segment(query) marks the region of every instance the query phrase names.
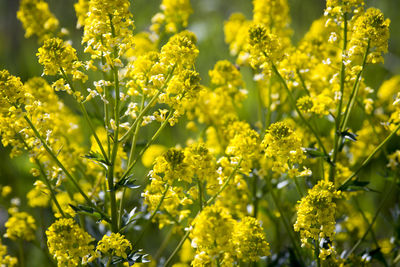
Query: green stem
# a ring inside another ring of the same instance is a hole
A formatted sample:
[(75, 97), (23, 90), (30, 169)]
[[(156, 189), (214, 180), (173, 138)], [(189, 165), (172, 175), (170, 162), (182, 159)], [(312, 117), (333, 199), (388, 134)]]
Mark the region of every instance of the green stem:
[(119, 142), (124, 142), (129, 136), (135, 128), (136, 126), (143, 117), (147, 112), (153, 105), (161, 93), (167, 86), (169, 82), (172, 77), (173, 71), (175, 70), (175, 66), (173, 66), (171, 70), (168, 74), (165, 82), (161, 88), (161, 89), (157, 91), (157, 92), (151, 99), (144, 109), (140, 112), (138, 116), (128, 130), (119, 140)]
[(20, 238), (18, 243), (19, 253), (19, 265), (20, 267), (24, 267), (25, 265), (24, 255), (23, 240), (21, 239)]
[(381, 143), (377, 146), (355, 171), (345, 180), (339, 188), (339, 189), (345, 187), (350, 181), (353, 178), (366, 166), (375, 155), (378, 151), (380, 151), (385, 144), (389, 142), (391, 138), (395, 135), (400, 128), (400, 123)]
[(335, 175), (336, 169), (335, 163), (337, 158), (339, 144), (341, 135), (340, 136), (341, 113), (342, 106), (343, 102), (344, 89), (345, 81), (345, 73), (344, 54), (347, 48), (347, 15), (346, 11), (343, 15), (343, 21), (344, 25), (343, 30), (343, 43), (341, 63), (340, 78), (340, 95), (335, 124), (336, 130), (335, 132), (333, 153), (331, 159), (332, 163), (330, 167), (329, 174), (329, 180), (334, 183), (335, 179)]
[(396, 174), (396, 178), (393, 182), (393, 184), (390, 188), (389, 192), (386, 194), (384, 196), (372, 220), (364, 234), (357, 242), (349, 251), (345, 256), (344, 259), (347, 259), (357, 248), (365, 239), (372, 228), (377, 219), (380, 212), (384, 206), (386, 202), (392, 193), (396, 188), (397, 179), (397, 175)]
[(273, 191), (273, 190), (272, 186), (270, 182), (267, 177), (267, 184), (273, 200), (276, 207), (277, 208), (285, 228), (293, 245), (296, 254), (301, 263), (303, 263), (303, 260), (301, 256), (301, 251), (299, 247), (299, 245), (295, 237), (296, 236), (293, 230), (290, 226), (289, 222), (286, 217), (285, 213), (284, 213), (279, 201), (279, 200)]
[(363, 58), (362, 67), (361, 71), (357, 74), (356, 78), (350, 97), (347, 105), (345, 111), (343, 120), (339, 128), (342, 133), (345, 129), (353, 107), (356, 100), (359, 89), (361, 82), (362, 75), (364, 71), (368, 54), (369, 53), (370, 41), (368, 41), (368, 44)]
[(173, 252), (167, 260), (164, 265), (166, 267), (170, 266), (172, 262), (173, 259), (178, 252), (181, 248), (185, 241), (188, 237), (190, 233), (190, 231), (187, 231), (180, 241), (177, 246), (174, 250)]
[(209, 199), (206, 203), (207, 206), (211, 204), (225, 189), (236, 173), (240, 166), (243, 159), (242, 157), (237, 164), (232, 172), (221, 187), (220, 188), (216, 194)]
[(290, 102), (292, 106), (296, 111), (298, 115), (303, 122), (311, 131), (315, 137), (326, 158), (329, 159), (329, 156), (318, 134), (315, 130), (311, 125), (304, 117), (296, 104), (295, 100), (286, 82), (279, 72), (275, 65), (271, 62), (272, 69), (277, 76), (279, 80), (280, 80), (288, 95), (289, 99)]
[(96, 206), (83, 191), (79, 185), (77, 181), (72, 175), (59, 160), (56, 155), (52, 150), (47, 144), (36, 128), (33, 124), (31, 120), (25, 115), (24, 118), (27, 122), (33, 131), (35, 135), (41, 142), (43, 146), (48, 153), (51, 157), (66, 175), (70, 180), (85, 200), (89, 206), (93, 208), (102, 215), (105, 220), (109, 222), (110, 221), (107, 215)]
[[(141, 120), (136, 126), (136, 128), (134, 134), (132, 138), (132, 142), (128, 159), (128, 166), (130, 165), (133, 159), (133, 155), (134, 155), (140, 127)], [(123, 208), (126, 191), (126, 188), (124, 188), (122, 193), (122, 197), (120, 201), (119, 212), (118, 227), (120, 230), (122, 222)], [(142, 110), (144, 105), (145, 98), (144, 94), (142, 97), (140, 110)]]
[(201, 179), (197, 179), (197, 183), (199, 192), (199, 210), (202, 211), (203, 207), (203, 199), (202, 194), (203, 196), (202, 184), (200, 180)]
[(159, 210), (165, 198), (170, 187), (170, 186), (168, 183), (167, 185), (155, 209), (152, 213), (150, 217), (147, 221), (147, 223), (144, 227), (143, 230), (140, 235), (136, 240), (135, 243), (138, 244), (142, 238), (143, 238), (146, 231), (151, 222)]
[(145, 146), (138, 154), (131, 164), (129, 165), (127, 169), (124, 173), (120, 179), (123, 179), (128, 176), (130, 172), (133, 168), (138, 160), (152, 143), (156, 140), (161, 133), (162, 131), (168, 123), (168, 120), (172, 117), (173, 113), (173, 111), (170, 111), (169, 115), (167, 117), (160, 127)]
[(294, 181), (296, 186), (296, 188), (301, 198), (305, 197), (304, 196), (304, 193), (302, 191), (297, 177), (294, 177)]
[(319, 240), (314, 240), (314, 252), (317, 264), (317, 267), (320, 267), (321, 266), (321, 262), (319, 256), (320, 252), (318, 251), (320, 250), (319, 245)]
[[(66, 217), (58, 201), (57, 200), (55, 192), (49, 180), (43, 167), (40, 162), (36, 157), (32, 157), (34, 160), (36, 165), (37, 165), (45, 183), (50, 192), (50, 196), (52, 200), (55, 204), (60, 213), (64, 218)], [(29, 147), (25, 140), (19, 135), (18, 135), (20, 139), (24, 144), (26, 146), (27, 150), (31, 151), (32, 149), (33, 148)]]
[[(102, 144), (96, 133), (96, 131), (92, 122), (84, 105), (81, 101), (77, 100), (77, 101), (82, 113), (83, 113), (84, 117), (87, 122), (97, 143), (106, 162), (109, 163), (109, 160)], [(61, 66), (60, 69), (60, 70), (64, 79), (66, 80), (70, 87), (73, 92), (77, 92), (76, 91), (73, 86), (65, 72)]]
[(309, 90), (305, 83), (305, 82), (299, 70), (297, 68), (296, 70), (296, 74), (297, 74), (299, 78), (303, 88), (306, 92), (309, 97), (311, 95)]

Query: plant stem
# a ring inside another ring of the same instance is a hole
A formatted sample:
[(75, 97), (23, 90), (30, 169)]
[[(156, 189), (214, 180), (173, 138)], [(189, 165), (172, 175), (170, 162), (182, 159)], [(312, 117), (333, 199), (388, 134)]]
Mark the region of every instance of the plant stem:
[(159, 210), (163, 202), (170, 187), (170, 186), (168, 183), (167, 185), (155, 209), (152, 213), (149, 219), (148, 218), (147, 223), (143, 228), (143, 230), (140, 235), (136, 240), (136, 243), (137, 245), (144, 236), (145, 232), (153, 219)]
[(56, 155), (52, 150), (47, 144), (36, 128), (33, 124), (31, 120), (25, 115), (24, 114), (24, 118), (27, 122), (33, 131), (35, 135), (41, 142), (43, 146), (48, 153), (51, 157), (62, 170), (71, 181), (78, 191), (82, 196), (90, 207), (91, 207), (101, 214), (106, 221), (110, 223), (110, 220), (106, 214), (95, 205), (83, 191), (79, 185), (79, 184), (76, 179), (72, 175), (58, 159)]
[(377, 219), (380, 212), (384, 206), (384, 205), (389, 197), (396, 188), (397, 179), (397, 175), (396, 174), (396, 178), (393, 182), (393, 184), (390, 188), (389, 192), (383, 196), (383, 198), (372, 220), (364, 234), (350, 250), (345, 256), (344, 259), (347, 259), (357, 248), (365, 239), (372, 228), (374, 224)]
[(363, 58), (362, 67), (361, 71), (357, 74), (355, 82), (345, 111), (343, 121), (342, 120), (341, 125), (339, 128), (342, 133), (345, 129), (353, 107), (358, 93), (361, 82), (362, 75), (364, 71), (368, 54), (369, 53), (370, 41), (368, 41), (368, 44)]
[(152, 143), (156, 140), (161, 133), (161, 132), (165, 127), (168, 123), (169, 119), (172, 117), (173, 113), (173, 111), (170, 111), (169, 115), (167, 117), (163, 122), (160, 127), (147, 143), (144, 148), (140, 151), (136, 157), (128, 167), (120, 179), (123, 179), (128, 176), (130, 172), (133, 168), (138, 160)]
[(329, 159), (329, 156), (318, 134), (308, 121), (306, 120), (297, 106), (292, 94), (289, 88), (288, 87), (286, 82), (279, 72), (275, 65), (271, 62), (272, 69), (277, 76), (278, 78), (281, 82), (287, 93), (288, 94), (289, 100), (292, 106), (296, 111), (298, 115), (303, 122), (311, 131), (315, 137), (317, 141), (319, 146), (323, 151), (324, 154), (327, 159)]
[(203, 201), (202, 194), (203, 196), (202, 184), (200, 180), (201, 179), (197, 179), (197, 184), (199, 192), (199, 210), (202, 211), (203, 207)]
[[(63, 218), (64, 217), (65, 218), (66, 217), (58, 201), (57, 200), (55, 192), (48, 178), (44, 169), (39, 160), (35, 157), (33, 157), (34, 160), (39, 169), (40, 172), (46, 185), (50, 192), (50, 196), (52, 200), (56, 206)], [(25, 140), (19, 135), (18, 136), (22, 142), (23, 142), (27, 149), (27, 150), (31, 151), (32, 149), (33, 148), (29, 147)]]
[[(211, 204), (227, 186), (230, 181), (237, 171), (242, 161), (242, 159), (240, 159), (240, 160), (234, 169), (225, 182), (221, 187), (219, 191), (212, 197), (206, 202), (204, 206), (207, 206)], [(189, 237), (190, 231), (187, 231), (178, 244), (178, 245), (168, 259), (164, 265), (166, 267), (168, 267), (171, 263), (174, 257), (180, 249), (187, 238)], [(199, 212), (198, 212), (195, 217), (194, 219), (201, 213)]]
[(18, 245), (19, 251), (19, 265), (20, 267), (24, 267), (25, 265), (24, 255), (23, 240), (21, 239), (19, 239)]
[[(77, 100), (77, 101), (82, 113), (83, 113), (84, 117), (88, 124), (96, 141), (107, 164), (109, 164), (109, 160), (103, 146), (102, 146), (101, 142), (96, 133), (96, 131), (92, 122), (84, 105), (81, 101)], [(70, 87), (73, 92), (76, 92), (73, 85), (70, 81), (63, 68), (60, 68), (60, 70), (64, 79), (66, 80)]]
[[(128, 159), (128, 166), (130, 165), (133, 159), (133, 155), (134, 155), (140, 127), (141, 119), (138, 124), (137, 122), (136, 128), (134, 134), (132, 138), (132, 142)], [(124, 188), (122, 193), (122, 197), (120, 201), (119, 212), (118, 227), (120, 230), (122, 222), (123, 208), (126, 191), (126, 188)], [(142, 97), (140, 111), (142, 111), (144, 104), (145, 98), (144, 94)]]
[(343, 15), (343, 21), (344, 25), (343, 30), (343, 43), (341, 63), (340, 76), (340, 95), (336, 118), (335, 123), (335, 127), (336, 129), (334, 139), (334, 146), (333, 153), (331, 159), (332, 164), (331, 164), (329, 172), (329, 180), (334, 183), (335, 181), (335, 176), (336, 168), (335, 164), (337, 157), (340, 140), (340, 134), (341, 116), (341, 112), (343, 101), (344, 90), (345, 80), (345, 73), (344, 54), (347, 48), (347, 15), (346, 11)]
[(172, 77), (173, 72), (175, 68), (175, 66), (173, 66), (173, 67), (169, 73), (168, 74), (165, 82), (161, 88), (151, 99), (144, 109), (140, 112), (138, 116), (134, 122), (130, 127), (126, 133), (119, 139), (119, 142), (124, 142), (126, 139), (131, 133), (139, 122), (147, 112), (153, 105), (162, 91), (167, 87), (168, 83)]
[(220, 188), (218, 192), (207, 201), (206, 204), (207, 206), (211, 204), (225, 189), (228, 185), (231, 180), (234, 176), (239, 168), (241, 163), (242, 162), (243, 158), (241, 158), (238, 163), (235, 167), (231, 174), (229, 176), (224, 183)]
[(296, 253), (299, 260), (304, 266), (303, 261), (303, 260), (301, 256), (301, 251), (299, 247), (299, 245), (296, 239), (295, 234), (293, 230), (290, 226), (289, 222), (286, 217), (281, 206), (277, 197), (273, 191), (273, 190), (272, 186), (270, 182), (267, 177), (267, 184), (273, 200), (276, 207), (277, 208), (285, 228), (293, 245), (295, 252)]
[(357, 169), (357, 170), (352, 173), (342, 184), (339, 188), (340, 189), (346, 186), (350, 181), (353, 178), (367, 165), (377, 152), (381, 150), (384, 145), (395, 135), (400, 128), (400, 124), (378, 145), (362, 163)]
[(294, 177), (294, 181), (296, 186), (296, 188), (301, 198), (305, 197), (304, 196), (304, 193), (302, 191), (297, 177)]

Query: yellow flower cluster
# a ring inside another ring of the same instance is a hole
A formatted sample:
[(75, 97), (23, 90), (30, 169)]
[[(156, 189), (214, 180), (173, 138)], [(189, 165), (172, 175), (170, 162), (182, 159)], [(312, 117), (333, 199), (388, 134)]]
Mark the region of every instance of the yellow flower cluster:
[(23, 27), (25, 30), (25, 37), (28, 38), (33, 35), (36, 35), (38, 38), (38, 42), (41, 43), (51, 37), (55, 35), (59, 24), (59, 22), (55, 16), (50, 12), (48, 5), (45, 1), (41, 0), (21, 0), (17, 14), (17, 18), (22, 22)]
[(254, 25), (249, 28), (249, 44), (248, 51), (250, 55), (250, 65), (254, 68), (259, 68), (267, 74), (271, 73), (270, 72), (271, 64), (275, 64), (283, 59), (283, 51), (281, 45), (277, 36), (273, 34), (268, 32), (266, 27), (262, 25)]
[(188, 26), (188, 20), (190, 15), (193, 11), (189, 0), (163, 0), (160, 6), (162, 13), (157, 13), (152, 19), (152, 24), (150, 29), (158, 35), (159, 35), (164, 31), (167, 33), (176, 33), (180, 31)]
[[(341, 191), (336, 190), (332, 182), (320, 180), (313, 188), (309, 190), (307, 195), (299, 201), (297, 209), (297, 219), (294, 225), (294, 230), (300, 232), (301, 239), (303, 246), (311, 246), (313, 240), (319, 244), (320, 239), (327, 239), (332, 241), (335, 233), (335, 213), (336, 207), (335, 200), (341, 198)], [(327, 252), (319, 255), (323, 259), (332, 252)]]
[(96, 251), (98, 251), (104, 254), (105, 255), (116, 256), (121, 257), (126, 259), (127, 257), (127, 252), (129, 252), (132, 248), (132, 246), (130, 242), (126, 239), (124, 235), (122, 235), (119, 233), (112, 233), (109, 235), (104, 235), (102, 239), (98, 242), (96, 249)]
[(13, 240), (21, 239), (22, 240), (31, 241), (35, 239), (35, 231), (37, 227), (35, 221), (35, 220), (32, 216), (25, 212), (16, 212), (11, 214), (11, 216), (4, 225), (7, 229), (6, 233), (4, 236)]
[(263, 145), (265, 149), (265, 153), (266, 157), (274, 159), (273, 167), (272, 170), (280, 173), (284, 173), (288, 171), (289, 176), (293, 178), (294, 177), (301, 175), (296, 165), (301, 164), (306, 158), (303, 150), (301, 144), (301, 140), (298, 136), (287, 123), (283, 122), (278, 122), (270, 125), (263, 140)]
[(133, 46), (132, 37), (132, 31), (134, 27), (132, 16), (129, 10), (130, 5), (130, 1), (126, 0), (109, 0), (105, 1), (93, 0), (89, 2), (89, 11), (84, 23), (84, 32), (82, 40), (82, 43), (86, 44), (85, 52), (91, 54), (92, 58), (99, 58), (104, 57), (109, 65), (112, 67), (122, 65), (121, 56)]
[(262, 228), (256, 218), (246, 217), (238, 222), (232, 218), (227, 209), (214, 205), (203, 209), (193, 222), (193, 229), (191, 233), (192, 239), (192, 245), (196, 250), (196, 254), (192, 263), (193, 266), (203, 266), (216, 263), (221, 266), (232, 266), (236, 261), (241, 260), (247, 262), (257, 261), (259, 257), (269, 255), (269, 245), (266, 240)]
[(34, 187), (27, 193), (28, 205), (32, 207), (48, 207), (50, 198), (50, 192), (46, 185), (42, 182), (42, 181), (38, 180), (34, 183)]
[(76, 266), (82, 263), (82, 260), (87, 259), (90, 254), (93, 254), (94, 247), (91, 243), (94, 239), (80, 227), (79, 227), (73, 219), (67, 219), (63, 218), (58, 220), (51, 225), (46, 232), (48, 248), (51, 255), (57, 260), (58, 266)]
[(378, 62), (383, 62), (382, 54), (387, 52), (388, 47), (389, 31), (390, 19), (385, 19), (383, 13), (379, 9), (373, 8), (369, 8), (361, 15), (356, 19), (353, 25), (353, 32), (349, 46), (350, 56), (357, 56), (362, 57), (362, 56), (368, 48), (370, 52), (368, 56), (367, 61), (374, 64)]
[(73, 75), (74, 80), (77, 79), (81, 80), (85, 82), (87, 80), (87, 76), (77, 69), (82, 66), (82, 62), (78, 61), (76, 51), (70, 44), (65, 42), (59, 38), (52, 38), (45, 41), (42, 47), (40, 47), (37, 54), (39, 63), (44, 67), (43, 73), (46, 75), (51, 75), (62, 74), (64, 75), (69, 74)]
[(17, 265), (18, 263), (18, 262), (17, 258), (13, 257), (9, 255), (7, 255), (7, 248), (4, 244), (3, 246), (2, 242), (0, 238), (0, 266), (5, 266), (12, 267)]

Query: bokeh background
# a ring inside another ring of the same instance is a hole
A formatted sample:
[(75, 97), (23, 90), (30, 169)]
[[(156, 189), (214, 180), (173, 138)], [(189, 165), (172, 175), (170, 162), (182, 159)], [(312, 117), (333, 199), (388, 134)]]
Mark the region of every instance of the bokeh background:
[[(204, 84), (208, 85), (208, 70), (212, 68), (216, 61), (222, 59), (235, 60), (229, 55), (228, 46), (224, 43), (223, 24), (233, 12), (243, 12), (250, 20), (252, 11), (252, 0), (191, 0), (194, 12), (190, 18), (189, 29), (195, 32), (198, 37), (198, 44), (200, 52), (197, 62), (197, 69), (200, 73)], [(38, 47), (35, 38), (25, 39), (21, 24), (16, 18), (19, 2), (18, 0), (0, 0), (0, 69), (6, 68), (13, 74), (19, 76), (24, 81), (31, 77), (41, 75), (42, 69), (37, 61), (36, 54)], [(365, 2), (367, 7), (373, 6), (382, 10), (386, 17), (391, 18), (391, 37), (389, 43), (389, 52), (385, 57), (385, 64), (368, 68), (365, 75), (366, 82), (371, 87), (377, 89), (384, 80), (400, 73), (400, 0), (370, 0)], [(30, 164), (24, 156), (11, 160), (8, 155), (10, 149), (4, 148), (0, 143), (0, 185), (11, 185), (14, 191), (13, 196), (24, 196), (31, 187), (35, 179), (29, 174)], [(306, 32), (313, 21), (323, 15), (325, 4), (324, 0), (288, 0), (292, 19), (291, 26), (294, 30), (293, 43), (296, 44)], [(80, 39), (83, 30), (77, 30), (75, 13), (73, 8), (74, 0), (47, 0), (51, 10), (60, 21), (60, 26), (67, 28), (70, 32), (70, 38), (78, 52), (82, 55)], [(131, 8), (134, 18), (137, 32), (149, 28), (151, 17), (159, 10), (160, 0), (132, 0)], [(254, 107), (255, 95), (250, 72), (243, 71), (250, 97), (246, 100), (241, 112), (242, 118), (254, 123), (256, 119), (256, 111)], [(184, 143), (187, 137), (183, 125), (169, 129), (160, 137), (159, 142), (172, 147), (177, 143)], [(0, 200), (0, 235), (4, 233), (2, 226), (7, 217)], [(33, 262), (38, 262), (42, 256), (32, 248), (29, 254)], [(142, 167), (135, 175), (145, 176), (146, 170)], [(151, 250), (160, 244), (153, 244), (146, 248), (146, 244), (142, 244), (146, 249)], [(75, 111), (74, 105), (66, 98), (66, 103)], [(21, 198), (21, 205), (26, 206), (25, 200)], [(44, 219), (43, 224), (48, 224), (44, 216), (38, 216)], [(133, 203), (136, 195), (132, 195)], [(157, 241), (157, 231), (154, 237)]]

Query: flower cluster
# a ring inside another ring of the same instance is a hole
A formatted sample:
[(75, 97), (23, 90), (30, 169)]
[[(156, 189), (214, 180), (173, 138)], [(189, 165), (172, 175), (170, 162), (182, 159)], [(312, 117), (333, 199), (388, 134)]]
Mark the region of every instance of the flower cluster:
[(50, 254), (57, 260), (58, 266), (75, 266), (81, 264), (83, 258), (87, 258), (91, 254), (93, 254), (94, 247), (91, 243), (93, 240), (93, 238), (81, 228), (79, 227), (73, 219), (59, 219), (50, 226), (46, 232), (47, 242), (49, 249)]
[(263, 140), (263, 145), (265, 149), (265, 153), (266, 157), (275, 159), (274, 160), (273, 166), (272, 170), (280, 173), (284, 173), (288, 171), (289, 176), (292, 177), (298, 176), (301, 174), (296, 166), (304, 161), (305, 155), (301, 145), (301, 141), (298, 136), (287, 123), (283, 122), (278, 122), (270, 125)]
[(0, 266), (7, 266), (12, 267), (17, 265), (18, 263), (18, 262), (17, 258), (13, 257), (9, 255), (7, 255), (7, 248), (4, 244), (3, 246), (2, 242), (0, 238)]
[(266, 240), (263, 231), (257, 219), (250, 217), (246, 217), (238, 222), (232, 218), (227, 209), (216, 206), (210, 206), (203, 209), (193, 222), (194, 227), (191, 233), (192, 237), (192, 245), (196, 250), (196, 254), (192, 263), (193, 266), (202, 266), (213, 263), (215, 261), (222, 266), (232, 266), (236, 260), (241, 260), (248, 262), (257, 261), (259, 257), (269, 255), (269, 245)]
[[(309, 190), (307, 196), (301, 199), (297, 208), (297, 219), (294, 225), (294, 230), (300, 232), (302, 244), (305, 246), (311, 246), (312, 244), (311, 239), (315, 242), (319, 243), (320, 239), (332, 240), (335, 232), (335, 215), (336, 205), (334, 201), (341, 198), (341, 191), (337, 191), (332, 183), (327, 181), (321, 180), (313, 188)], [(320, 257), (324, 259), (328, 255), (321, 253)]]
[(20, 3), (18, 12), (17, 13), (17, 18), (21, 21), (23, 26), (25, 30), (25, 37), (27, 38), (35, 34), (38, 38), (38, 42), (41, 43), (48, 39), (50, 37), (54, 36), (58, 27), (59, 23), (57, 19), (50, 11), (47, 2), (40, 0), (22, 0)]
[(124, 237), (126, 236), (119, 234), (121, 233), (112, 233), (108, 236), (109, 235), (104, 235), (102, 239), (98, 242), (96, 249), (96, 251), (98, 251), (106, 255), (109, 255), (113, 256), (113, 255), (124, 258), (127, 258), (127, 251), (131, 250), (132, 246), (130, 242)]
[(159, 35), (164, 29), (166, 33), (174, 33), (179, 32), (182, 28), (186, 28), (188, 25), (188, 20), (190, 15), (193, 11), (189, 0), (163, 0), (160, 6), (162, 12), (155, 14), (152, 20), (151, 30)]
[(25, 212), (16, 212), (11, 214), (11, 216), (4, 225), (7, 229), (5, 237), (15, 240), (21, 239), (24, 240), (31, 241), (35, 239), (35, 231), (37, 227), (35, 220), (32, 216)]

